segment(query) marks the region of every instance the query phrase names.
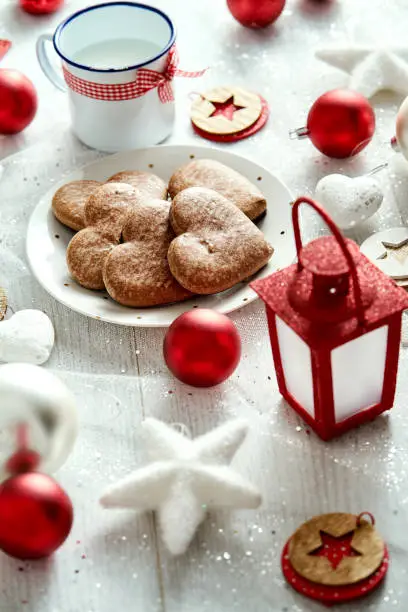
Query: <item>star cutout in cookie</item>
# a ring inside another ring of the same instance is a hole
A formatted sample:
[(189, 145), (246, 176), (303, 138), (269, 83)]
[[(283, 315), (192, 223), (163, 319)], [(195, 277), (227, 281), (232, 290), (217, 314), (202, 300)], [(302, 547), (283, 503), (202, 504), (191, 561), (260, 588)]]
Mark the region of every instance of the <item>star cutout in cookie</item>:
[(385, 249), (386, 249), (384, 253), (377, 258), (379, 259), (385, 259), (389, 257), (393, 257), (396, 260), (402, 265), (404, 265), (408, 256), (408, 239), (405, 239), (398, 243), (394, 243), (383, 241), (382, 244)]
[(225, 116), (229, 121), (233, 120), (235, 112), (242, 109), (247, 107), (236, 105), (234, 102), (234, 98), (233, 96), (224, 102), (211, 102), (215, 108), (214, 112), (209, 116), (213, 117), (221, 115)]
[(378, 92), (384, 90), (390, 90), (403, 95), (408, 95), (408, 48), (387, 49), (364, 47), (348, 47), (323, 48), (315, 52), (317, 58), (345, 72), (350, 75), (349, 88), (359, 92), (367, 98), (371, 98)]
[(325, 557), (329, 560), (331, 566), (335, 571), (344, 557), (353, 557), (362, 556), (361, 553), (354, 549), (352, 545), (352, 540), (354, 536), (354, 531), (351, 532), (339, 537), (335, 537), (323, 531), (320, 531), (321, 545), (315, 550), (310, 552), (309, 555)]
[(156, 510), (164, 542), (171, 553), (177, 555), (186, 551), (198, 527), (205, 517), (207, 510), (214, 507), (257, 508), (261, 502), (261, 495), (249, 482), (228, 466), (245, 438), (248, 430), (246, 422), (239, 420), (231, 421), (204, 435), (192, 440), (180, 434), (172, 427), (156, 419), (148, 418), (142, 424), (145, 434), (146, 445), (153, 463), (141, 468), (108, 489), (101, 498), (101, 504), (107, 508), (130, 508), (140, 510)]

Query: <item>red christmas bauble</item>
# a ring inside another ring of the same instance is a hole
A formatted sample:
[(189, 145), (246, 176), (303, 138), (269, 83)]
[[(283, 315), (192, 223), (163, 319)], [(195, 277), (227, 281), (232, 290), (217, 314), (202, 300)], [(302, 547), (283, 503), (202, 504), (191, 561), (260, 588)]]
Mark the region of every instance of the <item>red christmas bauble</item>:
[(164, 342), (164, 357), (167, 365), (171, 371), (178, 379), (187, 384), (198, 387), (208, 387), (216, 385), (227, 379), (233, 372), (239, 363), (241, 352), (241, 340), (235, 325), (228, 317), (213, 310), (200, 308), (189, 311), (178, 317), (172, 324), (166, 334)]
[(11, 477), (0, 485), (0, 549), (10, 556), (21, 559), (35, 559), (49, 556), (64, 542), (70, 532), (73, 520), (73, 508), (70, 499), (60, 486), (49, 476), (35, 472), (30, 472)]
[(234, 18), (244, 26), (252, 28), (263, 28), (273, 23), (281, 14), (285, 6), (286, 0), (227, 0), (227, 4), (230, 11)]
[(358, 154), (370, 143), (375, 130), (375, 114), (370, 104), (366, 98), (357, 92), (346, 89), (336, 89), (327, 92), (317, 99), (309, 111), (307, 123), (308, 136), (316, 147), (324, 154), (332, 158), (346, 158)]
[(33, 84), (28, 78), (17, 70), (7, 69), (0, 69), (0, 134), (14, 134), (20, 132), (31, 123), (36, 113), (37, 107), (37, 95)]
[(20, 5), (23, 10), (31, 14), (37, 15), (48, 14), (52, 13), (59, 9), (63, 5), (64, 0), (20, 0)]

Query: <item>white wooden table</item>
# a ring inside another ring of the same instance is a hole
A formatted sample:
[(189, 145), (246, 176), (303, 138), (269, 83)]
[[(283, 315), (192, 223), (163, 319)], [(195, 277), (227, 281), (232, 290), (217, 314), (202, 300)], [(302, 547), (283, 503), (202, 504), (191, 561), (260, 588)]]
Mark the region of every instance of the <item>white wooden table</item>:
[[(74, 501), (76, 517), (72, 535), (52, 560), (25, 564), (0, 556), (0, 612), (206, 612), (286, 612), (317, 611), (324, 608), (297, 595), (282, 580), (279, 558), (282, 546), (295, 528), (312, 515), (329, 511), (372, 511), (389, 546), (392, 563), (386, 583), (376, 594), (343, 610), (407, 611), (408, 605), (408, 468), (407, 355), (403, 352), (396, 403), (392, 413), (327, 445), (315, 437), (279, 397), (275, 380), (265, 318), (259, 302), (233, 315), (242, 336), (243, 356), (240, 367), (227, 383), (211, 391), (187, 388), (170, 377), (162, 358), (163, 331), (117, 328), (73, 313), (49, 298), (30, 275), (25, 259), (24, 238), (27, 220), (40, 195), (68, 172), (98, 155), (79, 145), (69, 132), (66, 100), (47, 81), (36, 64), (34, 46), (37, 35), (53, 29), (63, 16), (86, 5), (86, 0), (68, 0), (61, 13), (46, 19), (28, 17), (17, 10), (17, 0), (0, 0), (0, 37), (10, 37), (15, 45), (3, 65), (19, 68), (32, 78), (39, 92), (40, 107), (36, 120), (21, 136), (0, 139), (3, 175), (0, 181), (0, 284), (8, 287), (12, 309), (37, 306), (50, 314), (57, 331), (57, 343), (48, 367), (61, 376), (76, 394), (80, 408), (81, 430), (75, 451), (57, 477)], [(216, 84), (237, 83), (258, 90), (270, 102), (271, 116), (268, 126), (256, 137), (232, 146), (233, 150), (253, 157), (281, 177), (295, 194), (311, 193), (318, 178), (333, 170), (357, 175), (392, 157), (388, 142), (394, 131), (395, 114), (401, 99), (388, 95), (374, 100), (379, 125), (373, 142), (358, 159), (340, 163), (323, 159), (308, 142), (290, 142), (287, 136), (288, 129), (303, 126), (310, 103), (323, 91), (346, 83), (345, 75), (314, 60), (313, 49), (324, 43), (360, 42), (406, 44), (407, 0), (338, 0), (327, 8), (300, 0), (288, 0), (286, 10), (274, 28), (259, 32), (242, 29), (230, 16), (223, 0), (189, 1), (163, 0), (155, 3), (173, 16), (178, 26), (181, 67), (192, 69), (208, 65), (213, 69), (200, 81), (178, 80), (178, 121), (171, 142), (198, 142), (188, 123), (189, 92)], [(186, 424), (195, 436), (236, 415), (247, 417), (252, 430), (233, 465), (262, 489), (264, 501), (259, 511), (213, 512), (202, 526), (186, 556), (172, 559), (162, 546), (153, 513), (137, 517), (131, 512), (104, 511), (97, 502), (104, 487), (144, 463), (139, 424), (146, 415)], [(386, 172), (380, 176), (386, 193), (385, 211), (360, 229), (359, 240), (377, 228), (401, 223), (394, 211), (390, 175)], [(317, 226), (308, 219), (308, 234)]]

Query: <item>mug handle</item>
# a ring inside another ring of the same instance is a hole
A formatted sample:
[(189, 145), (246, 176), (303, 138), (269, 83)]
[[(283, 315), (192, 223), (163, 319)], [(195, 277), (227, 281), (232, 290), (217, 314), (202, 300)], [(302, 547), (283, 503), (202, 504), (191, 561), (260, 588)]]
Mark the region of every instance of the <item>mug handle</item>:
[(52, 42), (53, 38), (51, 34), (44, 34), (39, 37), (37, 41), (36, 48), (37, 58), (41, 68), (45, 75), (55, 87), (61, 91), (66, 92), (67, 88), (65, 81), (61, 75), (54, 67), (51, 63), (46, 47), (47, 43)]

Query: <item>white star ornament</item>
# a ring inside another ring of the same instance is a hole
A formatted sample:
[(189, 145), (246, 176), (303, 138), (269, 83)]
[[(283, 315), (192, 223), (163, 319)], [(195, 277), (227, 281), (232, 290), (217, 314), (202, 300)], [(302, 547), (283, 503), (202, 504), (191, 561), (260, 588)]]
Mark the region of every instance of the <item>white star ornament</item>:
[(344, 47), (323, 48), (315, 52), (317, 58), (349, 74), (350, 78), (348, 88), (359, 92), (367, 98), (371, 98), (379, 91), (388, 90), (408, 96), (408, 48), (392, 49), (387, 49), (364, 47)]
[(154, 510), (157, 514), (164, 543), (170, 552), (175, 555), (185, 553), (197, 529), (205, 517), (207, 509), (220, 507), (241, 508), (257, 508), (261, 502), (261, 495), (249, 482), (228, 466), (244, 440), (248, 431), (247, 422), (240, 420), (231, 421), (204, 435), (192, 440), (179, 433), (172, 427), (151, 417), (142, 422), (146, 444), (152, 463), (138, 470), (111, 487), (105, 492), (100, 501), (105, 508), (130, 508), (138, 510)]

